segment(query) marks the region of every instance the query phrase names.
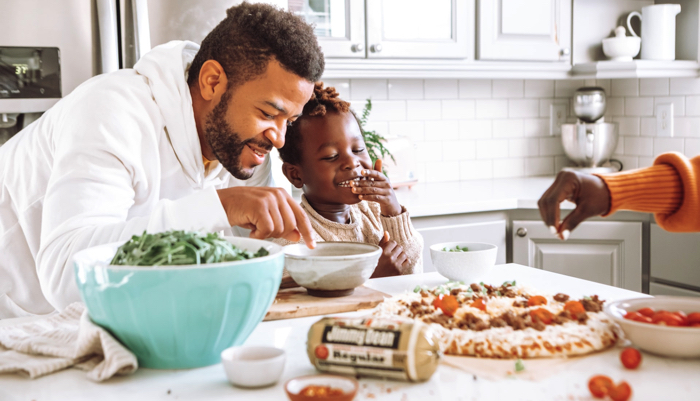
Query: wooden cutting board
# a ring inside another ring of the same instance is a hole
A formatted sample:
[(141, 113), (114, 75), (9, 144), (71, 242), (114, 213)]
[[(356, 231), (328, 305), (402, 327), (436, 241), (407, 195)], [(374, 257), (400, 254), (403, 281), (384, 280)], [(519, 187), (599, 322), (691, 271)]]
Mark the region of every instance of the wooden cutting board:
[(353, 294), (344, 297), (326, 298), (311, 296), (307, 294), (306, 289), (299, 287), (279, 290), (275, 300), (265, 316), (264, 321), (277, 320), (355, 311), (374, 307), (383, 301), (385, 297), (391, 297), (385, 293), (363, 286), (356, 288)]

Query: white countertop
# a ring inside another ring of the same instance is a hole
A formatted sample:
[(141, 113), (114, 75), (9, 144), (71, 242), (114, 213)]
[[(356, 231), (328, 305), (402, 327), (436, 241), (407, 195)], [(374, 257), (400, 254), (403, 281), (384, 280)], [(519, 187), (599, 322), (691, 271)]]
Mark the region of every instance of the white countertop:
[[(623, 369), (618, 359), (619, 353), (614, 350), (584, 357), (567, 365), (567, 369), (538, 382), (528, 381), (516, 378), (493, 381), (478, 379), (460, 370), (441, 365), (429, 381), (416, 384), (368, 379), (360, 379), (361, 387), (355, 400), (421, 401), (456, 400), (592, 400), (587, 387), (588, 378), (597, 374), (605, 374), (617, 381), (626, 380), (634, 390), (632, 400), (697, 399), (700, 392), (700, 361), (663, 358), (644, 353), (641, 367), (632, 371)], [(245, 345), (273, 345), (286, 349), (287, 363), (281, 381), (275, 386), (257, 390), (244, 390), (233, 387), (228, 382), (220, 364), (202, 368), (176, 371), (140, 369), (130, 376), (114, 378), (102, 384), (87, 380), (83, 371), (71, 369), (33, 380), (16, 375), (0, 375), (0, 401), (102, 400), (134, 401), (139, 400), (286, 400), (282, 384), (293, 377), (317, 373), (308, 360), (305, 346), (308, 329), (319, 317), (262, 322), (247, 340)], [(548, 292), (564, 292), (574, 297), (596, 294), (609, 301), (647, 295), (515, 264), (495, 266), (484, 282), (498, 284), (512, 279)], [(436, 285), (448, 281), (436, 273), (371, 280), (365, 285), (390, 294), (398, 294), (419, 284)]]
[[(406, 207), (412, 217), (508, 210), (515, 209), (537, 209), (537, 202), (542, 195), (553, 182), (555, 177), (525, 177), (517, 178), (459, 181), (435, 183), (417, 183), (412, 188), (404, 187), (398, 188), (396, 192), (399, 202)], [(561, 209), (574, 209), (574, 204), (566, 201), (561, 205)]]

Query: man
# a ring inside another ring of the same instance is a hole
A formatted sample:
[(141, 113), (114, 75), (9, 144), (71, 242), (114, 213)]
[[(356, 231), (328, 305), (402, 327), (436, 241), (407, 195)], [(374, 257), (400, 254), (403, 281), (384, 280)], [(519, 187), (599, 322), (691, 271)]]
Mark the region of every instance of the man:
[(277, 237), (298, 241), (302, 235), (308, 246), (313, 247), (308, 220), (303, 211), (284, 190), (271, 186), (269, 149), (283, 146), (286, 127), (299, 116), (324, 68), (323, 56), (311, 28), (296, 16), (267, 5), (245, 3), (227, 10), (227, 16), (204, 40), (200, 48), (190, 42), (173, 42), (154, 48), (131, 69), (95, 77), (81, 85), (0, 149), (0, 318), (49, 313), (79, 299), (71, 259), (73, 253), (94, 245), (126, 240), (135, 234), (177, 229), (236, 232), (235, 226), (249, 229), (251, 238)]

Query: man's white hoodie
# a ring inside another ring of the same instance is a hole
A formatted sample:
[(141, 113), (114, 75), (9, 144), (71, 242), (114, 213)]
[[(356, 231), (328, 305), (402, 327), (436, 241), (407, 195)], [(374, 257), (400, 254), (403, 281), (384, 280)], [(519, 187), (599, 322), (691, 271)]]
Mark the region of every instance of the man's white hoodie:
[(227, 217), (215, 190), (232, 186), (272, 186), (269, 156), (248, 181), (237, 180), (219, 165), (205, 175), (205, 171), (186, 76), (187, 70), (199, 47), (195, 43), (175, 41), (156, 47), (142, 58), (133, 68), (95, 77), (85, 82), (0, 148), (0, 318), (49, 313), (80, 299), (74, 277), (71, 256), (78, 251), (95, 245), (128, 240), (132, 235), (174, 229), (217, 231), (230, 229)]

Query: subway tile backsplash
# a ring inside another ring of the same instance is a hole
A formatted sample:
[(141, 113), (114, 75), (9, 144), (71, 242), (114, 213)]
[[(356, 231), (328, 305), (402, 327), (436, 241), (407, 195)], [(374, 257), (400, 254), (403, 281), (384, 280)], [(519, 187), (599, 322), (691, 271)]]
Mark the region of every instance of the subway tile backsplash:
[[(564, 153), (560, 136), (549, 136), (549, 117), (551, 104), (567, 104), (567, 122), (576, 122), (570, 100), (577, 88), (584, 86), (603, 86), (608, 96), (605, 120), (619, 123), (620, 137), (618, 146), (613, 157), (623, 163), (626, 170), (651, 165), (656, 155), (669, 151), (677, 151), (690, 156), (700, 155), (700, 78), (651, 78), (646, 79), (587, 80), (445, 79), (329, 79), (324, 84), (336, 87), (342, 98), (350, 100), (354, 110), (361, 111), (367, 98), (372, 98), (373, 107), (368, 127), (386, 136), (407, 136), (414, 142), (416, 153), (416, 173), (420, 181), (427, 182), (533, 176), (551, 176), (570, 163)], [(656, 133), (656, 105), (668, 103), (674, 104), (674, 137), (658, 137)]]

